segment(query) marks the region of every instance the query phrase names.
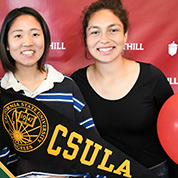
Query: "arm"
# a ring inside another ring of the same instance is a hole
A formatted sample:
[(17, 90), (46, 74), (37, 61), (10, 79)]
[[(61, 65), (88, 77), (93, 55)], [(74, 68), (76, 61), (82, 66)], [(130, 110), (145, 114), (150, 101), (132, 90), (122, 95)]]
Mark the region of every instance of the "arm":
[(155, 89), (153, 94), (155, 99), (156, 104), (159, 110), (160, 110), (162, 106), (168, 98), (174, 94), (172, 89), (165, 75), (158, 69), (157, 72), (157, 74), (155, 74), (155, 77), (157, 81), (155, 85)]

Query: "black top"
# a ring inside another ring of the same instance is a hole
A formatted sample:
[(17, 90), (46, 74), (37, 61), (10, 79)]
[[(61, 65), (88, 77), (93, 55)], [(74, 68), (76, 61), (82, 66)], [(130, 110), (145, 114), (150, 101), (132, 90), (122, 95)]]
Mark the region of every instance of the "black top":
[(166, 78), (164, 74), (157, 68), (153, 65), (139, 62), (140, 64), (140, 73), (138, 78), (135, 84), (129, 92), (125, 96), (120, 99), (116, 100), (111, 100), (105, 99), (98, 95), (93, 89), (89, 83), (87, 79), (86, 72), (87, 67), (84, 68), (77, 71), (71, 76), (79, 87), (91, 111), (95, 123), (98, 130), (102, 137), (133, 158), (142, 164), (147, 167), (151, 167), (161, 162), (166, 159), (166, 155), (162, 148), (158, 139), (156, 128), (157, 118), (160, 109), (163, 104), (173, 93), (173, 91)]

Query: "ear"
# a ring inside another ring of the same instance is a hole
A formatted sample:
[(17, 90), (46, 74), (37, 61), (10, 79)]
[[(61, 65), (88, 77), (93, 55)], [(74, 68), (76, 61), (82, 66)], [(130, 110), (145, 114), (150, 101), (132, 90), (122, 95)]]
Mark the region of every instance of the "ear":
[(10, 50), (9, 47), (8, 45), (6, 49), (9, 51)]
[(128, 37), (128, 30), (124, 35), (125, 38), (124, 41), (126, 44)]

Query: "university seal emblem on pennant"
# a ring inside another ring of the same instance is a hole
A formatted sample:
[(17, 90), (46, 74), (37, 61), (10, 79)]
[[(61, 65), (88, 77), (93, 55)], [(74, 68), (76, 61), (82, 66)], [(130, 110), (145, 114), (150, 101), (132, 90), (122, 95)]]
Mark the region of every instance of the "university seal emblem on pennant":
[(48, 121), (44, 113), (36, 106), (31, 103), (24, 101), (16, 100), (18, 101), (13, 101), (5, 105), (3, 110), (2, 117), (3, 124), (5, 128), (9, 134), (13, 142), (14, 147), (17, 151), (24, 152), (28, 152), (32, 151), (36, 149), (42, 145), (48, 135), (49, 127)]

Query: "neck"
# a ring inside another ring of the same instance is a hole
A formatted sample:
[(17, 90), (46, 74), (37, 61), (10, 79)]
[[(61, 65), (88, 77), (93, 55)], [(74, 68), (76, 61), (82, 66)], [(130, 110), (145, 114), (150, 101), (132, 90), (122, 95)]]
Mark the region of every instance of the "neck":
[(20, 69), (22, 70), (17, 70), (14, 74), (14, 75), (18, 82), (19, 82), (25, 86), (31, 91), (34, 92), (46, 77), (47, 76), (47, 72), (45, 71), (41, 71), (37, 69), (36, 70), (32, 69), (29, 68), (29, 69), (24, 70)]
[(17, 70), (14, 74), (14, 75), (17, 79), (17, 80), (21, 81), (19, 80), (25, 81), (29, 81), (34, 80), (39, 77), (42, 73), (41, 71), (36, 69), (37, 70), (26, 69), (28, 70), (24, 70), (20, 69), (22, 70)]
[(125, 69), (125, 65), (127, 62), (127, 60), (125, 59), (120, 59), (122, 60), (117, 60), (109, 63), (105, 63), (95, 62), (94, 66), (93, 64), (93, 69), (96, 75), (106, 78), (108, 77), (109, 78), (120, 75), (122, 75), (122, 74)]

